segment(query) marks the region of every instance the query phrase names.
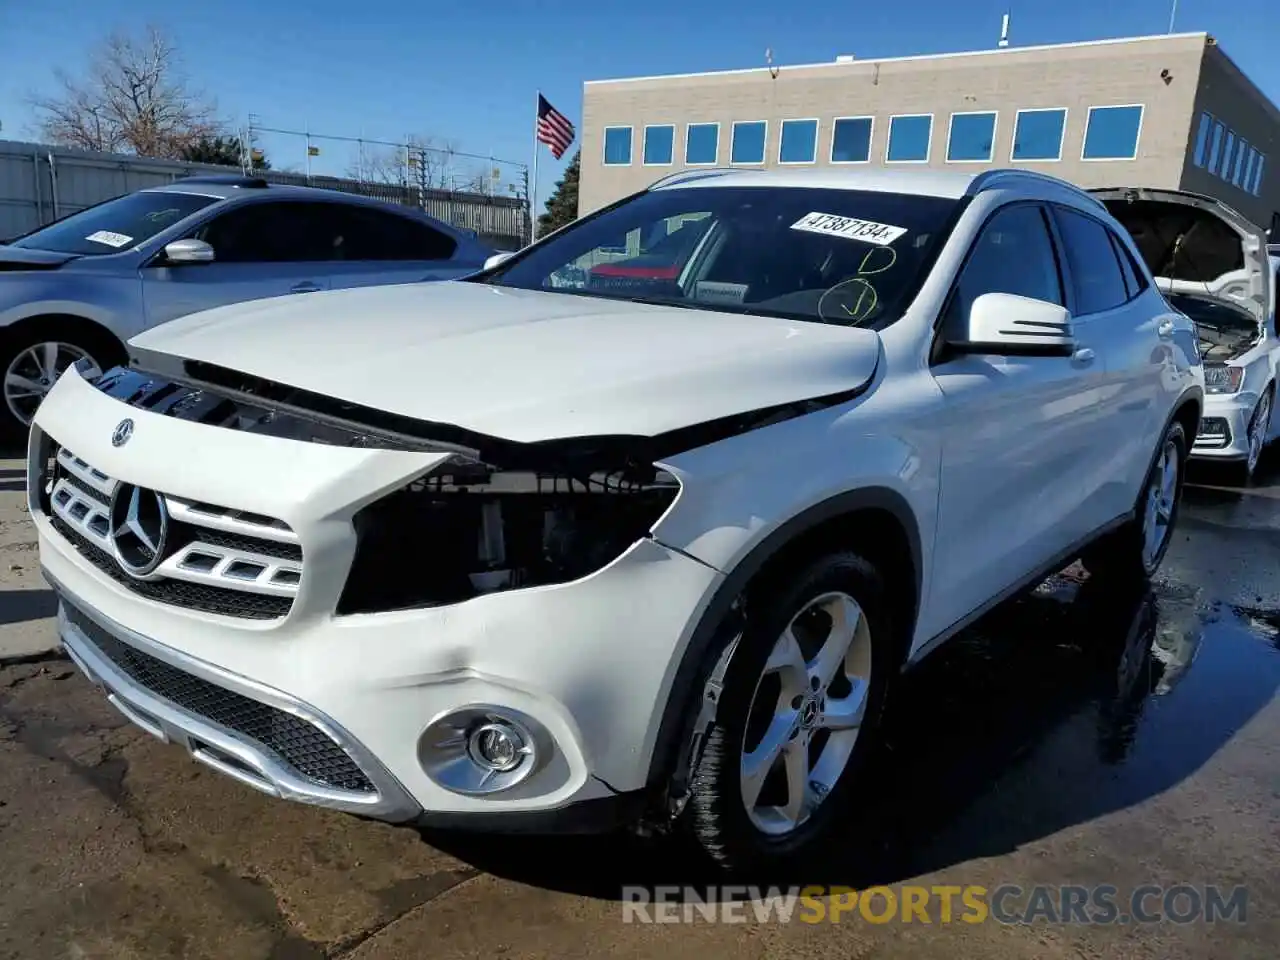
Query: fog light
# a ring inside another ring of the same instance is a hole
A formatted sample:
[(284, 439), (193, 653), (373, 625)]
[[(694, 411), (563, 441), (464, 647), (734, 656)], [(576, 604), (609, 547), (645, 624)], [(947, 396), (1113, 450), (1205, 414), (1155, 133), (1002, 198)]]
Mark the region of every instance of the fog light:
[(477, 727), (470, 735), (468, 742), (468, 751), (473, 761), (498, 773), (505, 773), (514, 770), (524, 761), (528, 749), (518, 730), (507, 724), (500, 722), (490, 722)]
[(544, 757), (550, 756), (550, 737), (536, 721), (520, 712), (508, 708), (483, 705), (473, 705), (451, 711), (432, 721), (420, 737), (418, 751), (420, 764), (431, 779), (452, 792), (475, 795), (490, 794), (511, 788), (522, 782), (538, 768)]

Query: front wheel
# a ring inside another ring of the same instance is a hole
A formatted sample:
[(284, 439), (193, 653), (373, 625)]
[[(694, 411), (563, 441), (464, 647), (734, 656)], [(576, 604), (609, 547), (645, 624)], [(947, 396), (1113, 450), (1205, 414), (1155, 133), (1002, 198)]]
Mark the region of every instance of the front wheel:
[(728, 667), (714, 725), (692, 778), (688, 823), (704, 850), (724, 868), (745, 871), (796, 863), (830, 839), (843, 803), (873, 743), (891, 677), (897, 672), (894, 651), (900, 649), (879, 574), (867, 561), (850, 552), (836, 552), (816, 560), (761, 600), (749, 604), (746, 625)]
[(85, 358), (91, 365), (86, 376), (98, 376), (112, 360), (113, 345), (102, 342), (107, 338), (91, 336), (78, 330), (62, 330), (57, 324), (44, 328), (30, 328), (9, 336), (0, 350), (0, 383), (3, 389), (4, 403), (0, 408), (0, 434), (10, 440), (20, 437), (28, 428), (40, 404), (58, 379), (70, 366)]
[(1092, 545), (1081, 559), (1091, 576), (1119, 579), (1148, 579), (1157, 571), (1168, 549), (1179, 510), (1188, 448), (1185, 431), (1181, 423), (1174, 421), (1167, 428), (1136, 505), (1134, 517), (1120, 528)]
[(1269, 435), (1273, 404), (1273, 390), (1269, 387), (1262, 395), (1250, 421), (1248, 436), (1248, 452), (1241, 469), (1240, 484), (1245, 485), (1252, 481)]

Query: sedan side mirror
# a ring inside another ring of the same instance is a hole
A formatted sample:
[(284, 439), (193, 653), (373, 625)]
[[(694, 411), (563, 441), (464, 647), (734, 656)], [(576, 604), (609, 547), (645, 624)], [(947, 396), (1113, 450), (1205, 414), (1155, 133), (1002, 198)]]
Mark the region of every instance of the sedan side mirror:
[(1017, 356), (1068, 357), (1074, 353), (1075, 347), (1069, 310), (1058, 304), (1008, 293), (986, 293), (976, 298), (971, 305), (965, 339), (949, 345), (960, 353)]
[(511, 252), (500, 252), (490, 256), (484, 263), (483, 270), (487, 271), (496, 267), (503, 263), (515, 255)]
[(164, 255), (167, 263), (173, 265), (210, 263), (216, 260), (214, 248), (206, 242), (198, 239), (190, 238), (171, 242), (164, 247)]

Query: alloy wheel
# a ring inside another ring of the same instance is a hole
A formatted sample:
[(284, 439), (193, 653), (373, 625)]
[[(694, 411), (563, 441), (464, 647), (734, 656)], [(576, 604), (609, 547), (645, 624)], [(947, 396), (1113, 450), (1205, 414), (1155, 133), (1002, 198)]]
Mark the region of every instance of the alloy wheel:
[(1249, 436), (1249, 447), (1247, 459), (1247, 472), (1251, 476), (1256, 469), (1266, 442), (1266, 437), (1270, 427), (1272, 397), (1271, 393), (1267, 391), (1260, 400), (1250, 427)]
[(1151, 475), (1146, 496), (1143, 520), (1143, 564), (1149, 570), (1154, 568), (1169, 537), (1176, 500), (1179, 468), (1178, 447), (1172, 439), (1166, 439)]
[(741, 758), (740, 777), (742, 800), (754, 827), (774, 837), (789, 834), (807, 821), (832, 791), (848, 763), (861, 729), (870, 690), (872, 651), (870, 626), (857, 600), (843, 592), (827, 592), (809, 601), (793, 618), (774, 645), (758, 682), (749, 711)]
[(62, 373), (77, 361), (88, 358), (93, 365), (85, 374), (90, 378), (102, 374), (97, 364), (83, 348), (65, 342), (49, 341), (33, 344), (18, 352), (4, 373), (4, 394), (6, 403), (13, 416), (25, 426), (30, 423), (39, 405)]

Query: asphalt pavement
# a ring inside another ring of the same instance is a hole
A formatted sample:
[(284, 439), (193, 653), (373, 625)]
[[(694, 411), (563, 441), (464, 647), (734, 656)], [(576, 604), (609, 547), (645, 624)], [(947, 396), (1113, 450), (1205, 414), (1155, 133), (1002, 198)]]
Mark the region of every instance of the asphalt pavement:
[[(1163, 572), (1150, 590), (1116, 591), (1068, 571), (1001, 609), (947, 646), (905, 682), (891, 710), (885, 744), (849, 814), (850, 830), (810, 876), (761, 878), (767, 884), (836, 885), (861, 891), (879, 884), (904, 898), (909, 887), (1022, 891), (980, 922), (945, 922), (936, 905), (911, 921), (850, 911), (835, 923), (829, 906), (789, 920), (711, 909), (627, 912), (637, 887), (672, 886), (677, 899), (713, 881), (679, 839), (509, 838), (420, 833), (272, 800), (217, 775), (132, 727), (51, 647), (53, 598), (41, 581), (22, 502), (22, 462), (0, 461), (0, 660), (0, 840), (0, 958), (234, 958), (238, 960), (591, 957), (1020, 958), (1274, 958), (1280, 937), (1280, 456), (1273, 455), (1262, 480), (1244, 492), (1221, 488), (1212, 472), (1196, 471)], [(1201, 917), (1072, 915), (1019, 923), (1034, 888), (1068, 884), (1095, 893), (1110, 886), (1124, 905), (1146, 886), (1156, 915), (1173, 885), (1181, 885), (1184, 902), (1242, 889), (1247, 912), (1211, 923)]]

